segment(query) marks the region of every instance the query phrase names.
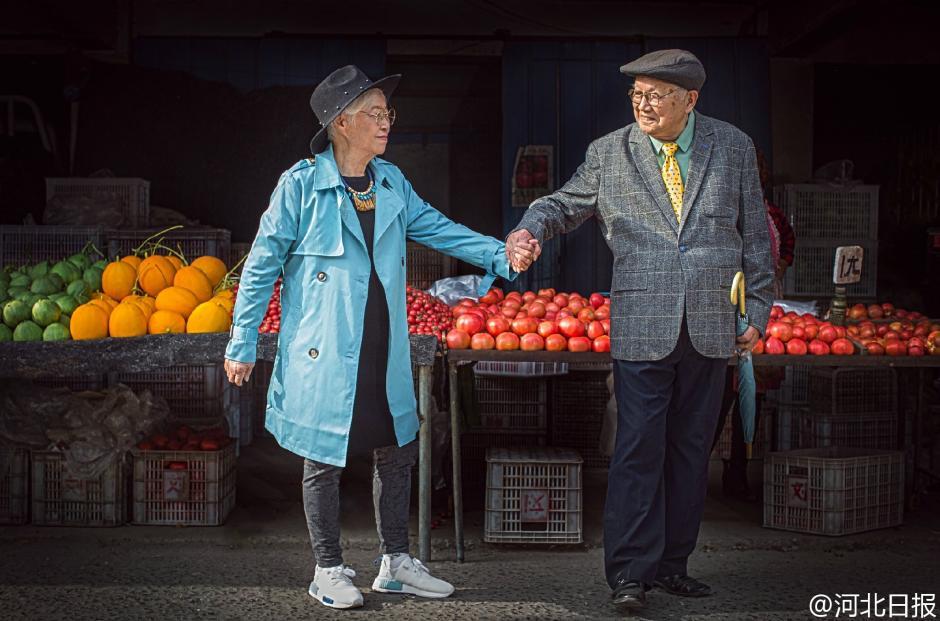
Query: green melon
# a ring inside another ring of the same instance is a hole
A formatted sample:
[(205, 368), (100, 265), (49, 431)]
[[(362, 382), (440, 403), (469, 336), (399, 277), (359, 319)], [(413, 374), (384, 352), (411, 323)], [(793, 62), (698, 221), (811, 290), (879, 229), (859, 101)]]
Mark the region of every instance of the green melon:
[(53, 323), (46, 327), (42, 334), (42, 341), (56, 341), (69, 340), (71, 339), (69, 328), (59, 323)]
[(36, 279), (44, 276), (49, 273), (49, 265), (47, 261), (43, 261), (33, 266), (29, 269), (29, 275), (32, 279)]
[(5, 342), (9, 342), (13, 340), (13, 332), (6, 324), (0, 323), (0, 343)]
[(13, 340), (19, 342), (24, 342), (41, 341), (43, 337), (43, 329), (31, 320), (26, 320), (17, 325), (13, 332)]
[(93, 292), (101, 290), (101, 280), (103, 269), (96, 266), (93, 266), (86, 269), (83, 273), (83, 279), (89, 290)]
[(57, 275), (62, 279), (64, 284), (69, 284), (81, 278), (83, 270), (79, 269), (76, 265), (68, 261), (61, 261), (54, 265), (50, 272)]
[(29, 288), (32, 282), (32, 278), (25, 274), (21, 273), (14, 273), (11, 277), (9, 284), (9, 287), (17, 287), (27, 289)]
[(85, 270), (91, 265), (91, 261), (87, 255), (83, 253), (76, 253), (67, 258), (67, 261), (77, 267), (80, 272)]
[(47, 299), (37, 301), (33, 306), (31, 312), (33, 321), (39, 326), (44, 328), (58, 321), (62, 314), (62, 310), (57, 303)]
[(69, 314), (73, 313), (75, 309), (83, 303), (74, 297), (65, 295), (54, 300), (55, 302), (60, 309), (62, 313)]
[(61, 284), (57, 284), (55, 280), (50, 276), (43, 276), (34, 280), (30, 288), (31, 292), (41, 295), (46, 296), (59, 292), (61, 288)]

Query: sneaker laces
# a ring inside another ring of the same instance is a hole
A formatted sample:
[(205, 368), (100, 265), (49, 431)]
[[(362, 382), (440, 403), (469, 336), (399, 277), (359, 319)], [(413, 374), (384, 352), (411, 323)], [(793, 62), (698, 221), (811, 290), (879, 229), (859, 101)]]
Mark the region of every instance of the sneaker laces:
[(335, 585), (339, 583), (352, 584), (351, 579), (356, 576), (356, 572), (351, 568), (345, 565), (344, 565), (324, 570), (330, 580), (331, 585)]
[(431, 575), (429, 570), (419, 559), (412, 557), (412, 572), (418, 574), (422, 573), (429, 576)]

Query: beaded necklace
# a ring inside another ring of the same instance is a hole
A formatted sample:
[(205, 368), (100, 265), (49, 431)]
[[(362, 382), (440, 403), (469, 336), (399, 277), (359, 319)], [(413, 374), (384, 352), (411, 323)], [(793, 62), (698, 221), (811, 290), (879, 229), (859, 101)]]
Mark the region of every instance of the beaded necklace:
[(376, 208), (374, 182), (370, 175), (369, 184), (365, 190), (361, 192), (355, 190), (346, 183), (346, 190), (350, 197), (356, 210), (362, 212), (372, 211)]

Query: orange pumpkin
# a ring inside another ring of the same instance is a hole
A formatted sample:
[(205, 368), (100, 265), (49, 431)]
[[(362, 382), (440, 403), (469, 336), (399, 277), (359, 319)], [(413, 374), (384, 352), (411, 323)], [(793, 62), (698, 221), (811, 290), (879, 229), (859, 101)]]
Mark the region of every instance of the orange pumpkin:
[(155, 296), (164, 289), (172, 285), (176, 270), (172, 263), (165, 256), (153, 255), (143, 260), (138, 270), (138, 283), (141, 289), (151, 296)]
[(141, 336), (147, 334), (148, 322), (144, 312), (134, 303), (129, 301), (120, 303), (112, 312), (109, 318), (109, 331), (111, 336), (120, 338)]
[(132, 292), (137, 278), (137, 271), (130, 263), (122, 260), (109, 263), (106, 267), (102, 274), (101, 281), (102, 291), (114, 300), (121, 300)]
[(228, 271), (224, 262), (216, 257), (210, 256), (201, 256), (194, 260), (191, 265), (203, 271), (207, 276), (212, 287), (215, 288), (222, 280)]
[(77, 307), (71, 316), (69, 327), (71, 335), (74, 340), (102, 339), (108, 337), (109, 323), (108, 313), (99, 306), (93, 303), (87, 303)]
[(181, 287), (172, 286), (165, 289), (156, 297), (155, 306), (156, 310), (162, 310), (171, 311), (179, 314), (187, 319), (199, 303), (194, 294), (190, 291)]
[(128, 255), (120, 259), (120, 261), (125, 262), (129, 264), (135, 268), (135, 272), (138, 269), (142, 262), (142, 258), (135, 255)]
[(181, 269), (183, 266), (181, 259), (175, 255), (169, 255), (166, 257), (174, 267), (177, 270)]
[(150, 316), (148, 324), (148, 330), (150, 334), (185, 333), (186, 329), (186, 319), (178, 313), (171, 311), (161, 310), (157, 310)]
[(155, 309), (155, 297), (143, 296), (138, 299), (148, 307), (152, 313)]
[(173, 284), (177, 287), (181, 287), (192, 292), (200, 303), (208, 301), (212, 296), (212, 290), (213, 288), (209, 279), (199, 268), (192, 266), (185, 266), (176, 272)]
[(187, 321), (187, 333), (209, 333), (226, 332), (229, 328), (231, 324), (231, 318), (225, 308), (220, 305), (210, 301), (202, 303), (193, 311)]

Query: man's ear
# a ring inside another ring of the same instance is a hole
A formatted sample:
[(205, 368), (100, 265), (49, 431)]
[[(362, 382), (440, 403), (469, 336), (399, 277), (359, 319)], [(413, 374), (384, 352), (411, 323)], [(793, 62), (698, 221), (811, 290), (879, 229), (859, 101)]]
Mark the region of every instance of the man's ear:
[(695, 90), (688, 91), (686, 108), (687, 106), (687, 112), (690, 112), (695, 106), (697, 102), (699, 95), (699, 91)]

